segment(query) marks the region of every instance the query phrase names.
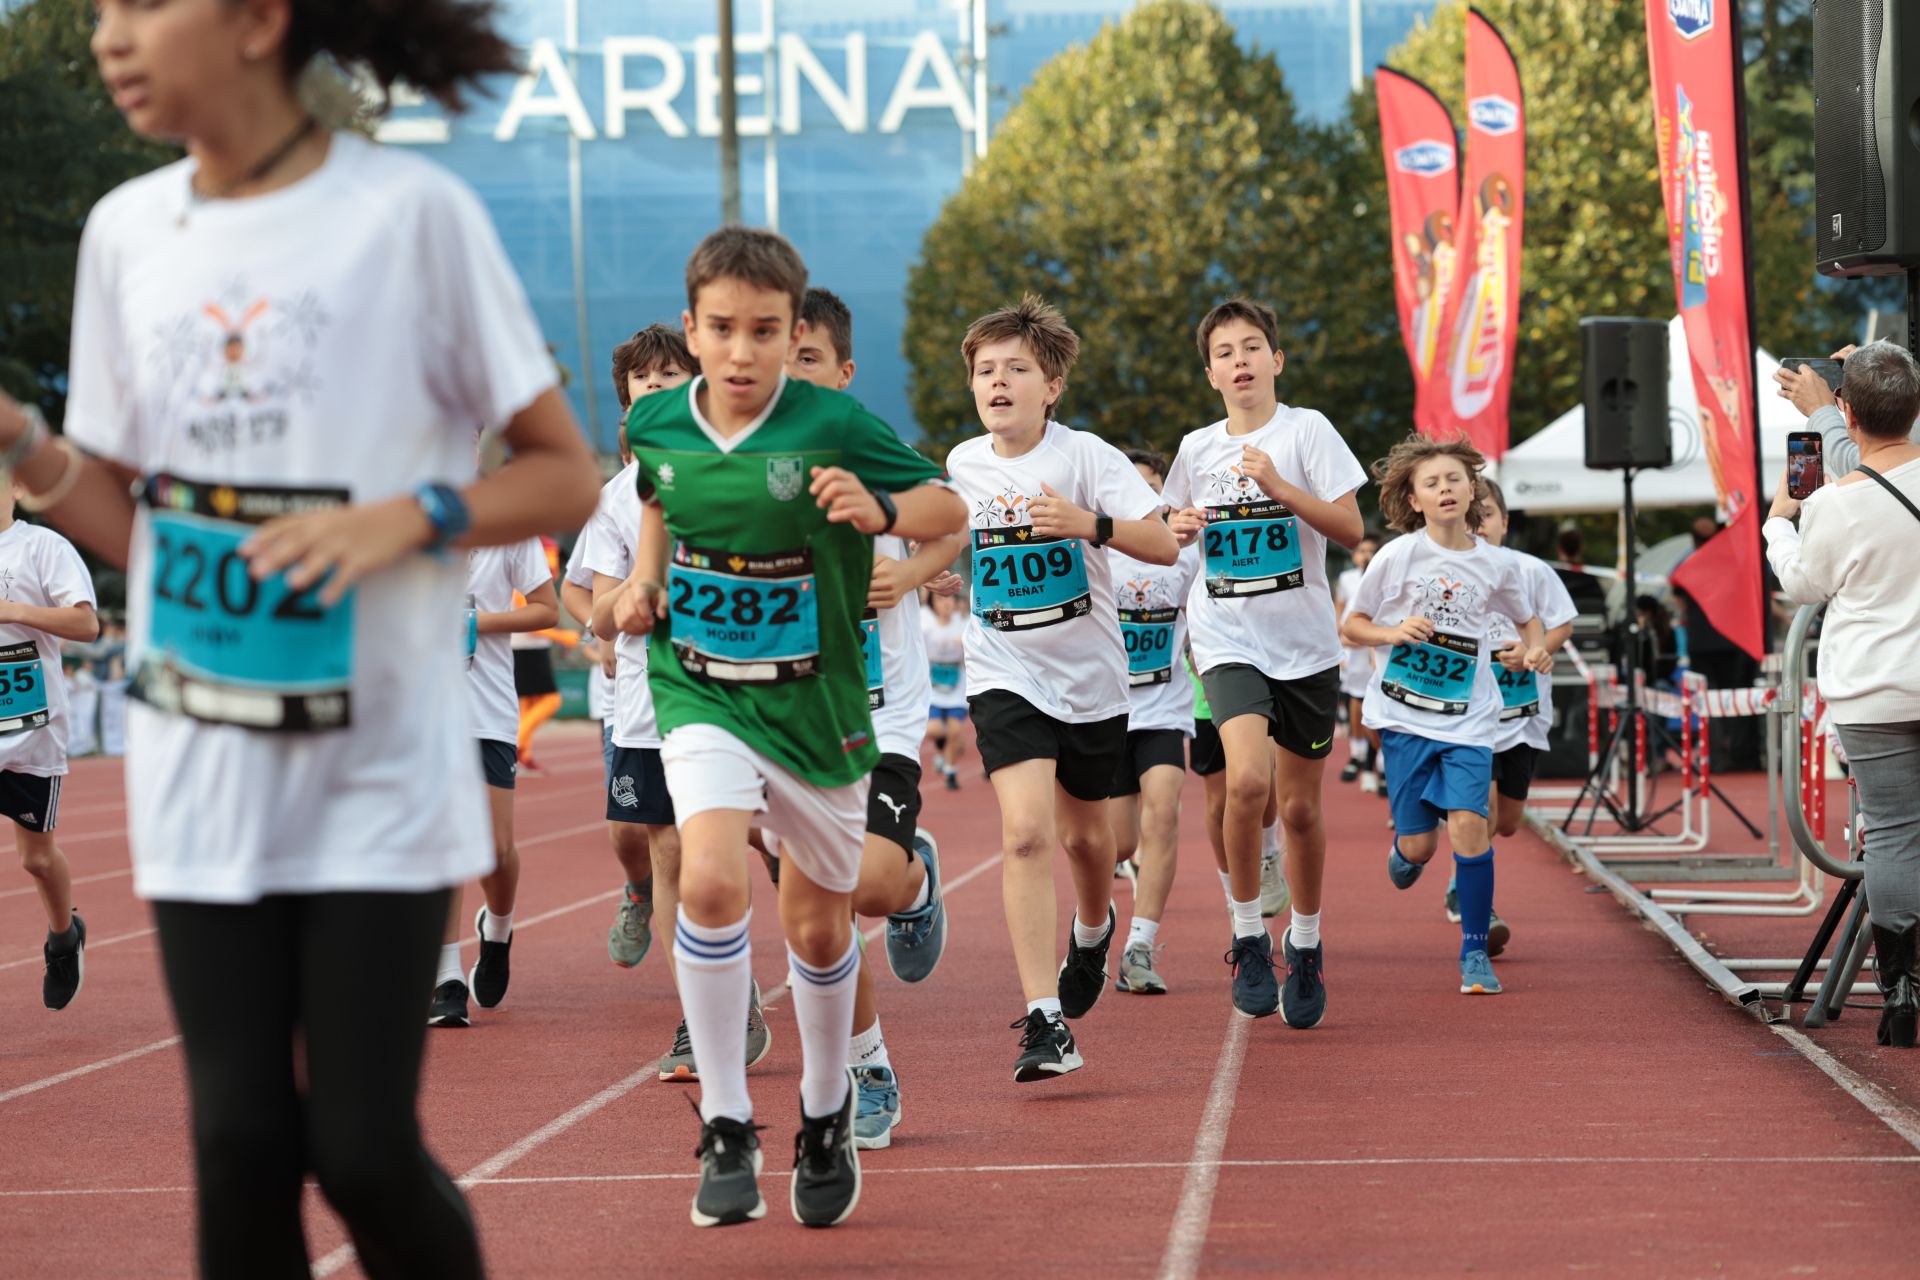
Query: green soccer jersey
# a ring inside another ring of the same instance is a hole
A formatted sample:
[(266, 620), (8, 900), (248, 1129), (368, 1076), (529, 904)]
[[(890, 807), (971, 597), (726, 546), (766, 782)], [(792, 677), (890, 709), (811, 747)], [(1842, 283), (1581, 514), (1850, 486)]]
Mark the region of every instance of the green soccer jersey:
[(847, 524), (830, 523), (809, 492), (814, 467), (843, 467), (875, 491), (899, 492), (939, 478), (941, 472), (850, 396), (784, 377), (770, 404), (752, 425), (724, 440), (697, 410), (698, 377), (684, 391), (636, 399), (625, 422), (643, 491), (655, 494), (671, 537), (667, 611), (652, 631), (650, 685), (662, 734), (695, 723), (716, 724), (805, 781), (821, 786), (848, 785), (869, 773), (878, 760), (869, 711), (861, 622), (873, 565), (873, 540)]

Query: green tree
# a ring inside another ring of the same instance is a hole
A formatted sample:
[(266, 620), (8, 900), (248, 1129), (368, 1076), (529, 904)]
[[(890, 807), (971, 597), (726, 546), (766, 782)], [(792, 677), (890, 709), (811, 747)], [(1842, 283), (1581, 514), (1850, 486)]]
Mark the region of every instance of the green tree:
[[(1217, 9), (1188, 0), (1152, 0), (1044, 66), (1007, 118), (991, 148), (929, 230), (909, 282), (905, 343), (914, 413), (933, 446), (942, 447), (979, 430), (958, 349), (969, 321), (1030, 291), (1059, 305), (1084, 341), (1061, 407), (1062, 418), (1113, 439), (1172, 447), (1184, 433), (1220, 416), (1220, 398), (1207, 386), (1193, 328), (1213, 304), (1236, 293), (1263, 299), (1277, 308), (1289, 362), (1282, 393), (1293, 402), (1320, 405), (1345, 429), (1347, 412), (1373, 392), (1358, 367), (1379, 357), (1353, 347), (1364, 313), (1352, 293), (1352, 277), (1370, 266), (1348, 255), (1353, 240), (1352, 151), (1344, 132), (1301, 122), (1274, 58), (1245, 49)], [(1384, 261), (1385, 227), (1375, 234)]]
[(57, 422), (63, 407), (74, 278), (80, 232), (91, 205), (113, 187), (172, 158), (174, 151), (139, 140), (124, 124), (98, 77), (88, 43), (92, 30), (89, 0), (31, 0), (0, 15), (0, 156), (5, 156), (6, 198), (0, 201), (0, 280), (6, 281), (6, 304), (0, 308), (0, 390), (37, 403)]

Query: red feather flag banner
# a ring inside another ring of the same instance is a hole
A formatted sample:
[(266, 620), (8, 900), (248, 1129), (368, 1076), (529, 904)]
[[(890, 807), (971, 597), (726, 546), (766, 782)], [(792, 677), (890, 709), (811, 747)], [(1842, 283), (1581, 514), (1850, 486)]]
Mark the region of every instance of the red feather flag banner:
[(1438, 97), (1420, 81), (1383, 65), (1375, 75), (1389, 201), (1396, 307), (1416, 390), (1416, 423), (1423, 426), (1428, 419), (1422, 411), (1437, 370), (1445, 370), (1445, 320), (1456, 277), (1455, 233), (1460, 181), (1456, 130), (1451, 116)]
[(1448, 312), (1451, 338), (1444, 374), (1429, 390), (1427, 409), (1432, 416), (1419, 424), (1425, 433), (1449, 439), (1462, 433), (1490, 460), (1502, 458), (1510, 439), (1508, 412), (1517, 339), (1521, 275), (1525, 166), (1525, 118), (1520, 76), (1510, 48), (1492, 23), (1476, 9), (1468, 14), (1466, 56), (1467, 142), (1457, 245), (1458, 284)]
[(1765, 606), (1758, 498), (1761, 492), (1755, 394), (1744, 94), (1736, 4), (1731, 0), (1644, 0), (1659, 162), (1679, 306), (1715, 488), (1728, 526), (1675, 569), (1671, 581), (1694, 599), (1715, 628), (1757, 660), (1765, 655)]

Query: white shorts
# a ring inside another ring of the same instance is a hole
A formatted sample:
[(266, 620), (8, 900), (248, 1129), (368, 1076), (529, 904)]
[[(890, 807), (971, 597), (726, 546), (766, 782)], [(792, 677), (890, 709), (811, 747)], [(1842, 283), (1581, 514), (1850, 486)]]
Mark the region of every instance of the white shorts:
[(800, 779), (719, 726), (693, 723), (668, 732), (660, 753), (676, 819), (682, 827), (693, 815), (712, 810), (736, 810), (760, 815), (759, 827), (779, 837), (793, 863), (811, 882), (831, 892), (851, 893), (858, 884), (867, 823), (869, 779), (836, 788), (822, 788)]

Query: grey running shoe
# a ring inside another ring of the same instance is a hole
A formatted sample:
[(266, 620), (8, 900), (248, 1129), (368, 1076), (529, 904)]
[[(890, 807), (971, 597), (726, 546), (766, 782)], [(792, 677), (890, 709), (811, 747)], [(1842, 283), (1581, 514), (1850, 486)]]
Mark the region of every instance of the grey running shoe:
[(765, 1020), (761, 1005), (761, 994), (756, 980), (753, 984), (747, 1019), (746, 1046), (746, 1066), (750, 1069), (765, 1058), (771, 1047), (771, 1032)]
[(761, 1126), (721, 1117), (703, 1123), (701, 1139), (695, 1153), (700, 1161), (700, 1184), (690, 1212), (693, 1224), (702, 1227), (739, 1224), (764, 1217), (767, 1208), (758, 1190), (756, 1178), (764, 1163), (758, 1136)]
[(846, 1100), (838, 1111), (826, 1117), (808, 1117), (802, 1108), (801, 1126), (795, 1141), (795, 1164), (791, 1190), (791, 1207), (795, 1220), (808, 1227), (830, 1227), (846, 1219), (858, 1202), (861, 1185), (860, 1165), (854, 1138), (854, 1118), (857, 1090), (850, 1068)]
[(890, 1146), (892, 1128), (899, 1123), (902, 1112), (897, 1078), (889, 1068), (880, 1066), (852, 1067), (857, 1095), (857, 1104), (854, 1122), (854, 1143), (858, 1149), (884, 1149)]
[(651, 877), (642, 888), (642, 896), (636, 898), (623, 891), (615, 922), (608, 933), (608, 952), (613, 964), (623, 968), (632, 968), (638, 965), (649, 951), (652, 939), (651, 923), (653, 910)]
[(1261, 866), (1261, 913), (1264, 918), (1273, 918), (1290, 908), (1290, 892), (1281, 863), (1280, 853), (1277, 849), (1263, 855)]
[(659, 1080), (686, 1083), (698, 1082), (699, 1077), (686, 1022), (683, 1018), (677, 1026), (672, 1047), (658, 1062), (658, 1076)]
[(922, 860), (926, 870), (929, 897), (925, 905), (913, 911), (891, 915), (886, 919), (885, 942), (888, 964), (895, 977), (906, 983), (918, 983), (931, 975), (944, 953), (947, 931), (947, 915), (941, 888), (938, 844), (929, 832), (917, 828), (912, 851)]
[(1164, 994), (1167, 990), (1166, 984), (1154, 969), (1153, 964), (1156, 948), (1143, 941), (1128, 946), (1123, 954), (1120, 974), (1116, 981), (1116, 989), (1122, 992), (1141, 994)]
[(1510, 925), (1495, 914), (1490, 917), (1487, 952), (1490, 958), (1499, 956), (1511, 940), (1512, 932)]

